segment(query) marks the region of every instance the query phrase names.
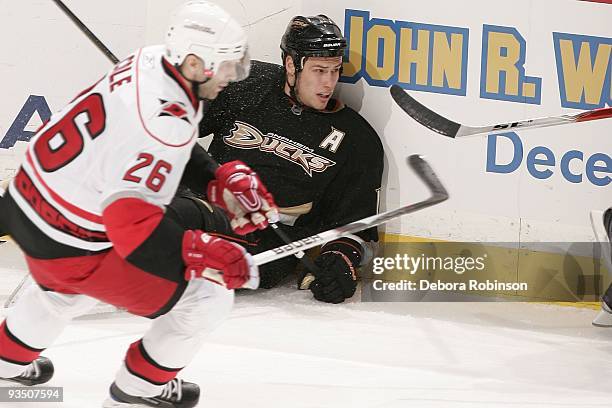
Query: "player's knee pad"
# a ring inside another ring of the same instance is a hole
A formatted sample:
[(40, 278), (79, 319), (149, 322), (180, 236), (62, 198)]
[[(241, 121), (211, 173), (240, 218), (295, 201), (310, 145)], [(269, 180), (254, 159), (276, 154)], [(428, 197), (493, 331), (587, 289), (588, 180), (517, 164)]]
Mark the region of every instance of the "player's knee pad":
[(143, 345), (149, 355), (156, 363), (166, 367), (181, 367), (187, 365), (200, 348), (206, 336), (228, 317), (233, 305), (233, 291), (203, 279), (194, 279), (189, 282), (188, 286), (180, 300), (168, 313), (155, 319), (150, 329), (143, 338)]
[(215, 329), (224, 321), (227, 319), (234, 305), (234, 292), (216, 284), (211, 284), (211, 282), (205, 281), (204, 284), (212, 286), (212, 294), (202, 299), (199, 304), (200, 313), (197, 314), (200, 321), (200, 325), (202, 331), (207, 333)]
[(41, 290), (36, 284), (27, 289), (34, 291), (34, 296), (38, 298), (40, 303), (45, 305), (46, 309), (50, 312), (64, 319), (69, 320), (82, 315), (89, 311), (97, 304), (97, 300), (88, 296), (76, 294), (71, 295)]
[(83, 295), (66, 295), (53, 292), (43, 291), (39, 286), (32, 284), (24, 292), (10, 311), (7, 319), (7, 323), (13, 332), (19, 339), (32, 347), (39, 348), (47, 348), (61, 332), (71, 319), (87, 312), (98, 302), (94, 299)]
[(222, 322), (227, 318), (233, 306), (234, 300), (234, 292), (219, 285), (203, 279), (193, 279), (189, 283), (182, 297), (168, 314), (174, 321), (173, 326), (185, 333), (206, 333), (212, 331)]
[(186, 190), (178, 193), (168, 207), (168, 214), (185, 229), (199, 229), (208, 232), (216, 232), (222, 234), (232, 235), (233, 233), (228, 219), (224, 212), (220, 208), (209, 203), (203, 199)]

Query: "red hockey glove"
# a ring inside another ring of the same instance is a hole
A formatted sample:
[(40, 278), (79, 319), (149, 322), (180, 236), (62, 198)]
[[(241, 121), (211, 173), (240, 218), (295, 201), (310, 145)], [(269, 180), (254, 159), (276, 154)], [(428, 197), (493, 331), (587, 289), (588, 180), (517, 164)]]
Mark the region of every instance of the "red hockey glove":
[(258, 229), (265, 229), (269, 222), (278, 222), (278, 209), (271, 194), (267, 190), (256, 173), (241, 161), (233, 161), (224, 164), (217, 169), (215, 173), (216, 179), (211, 181), (208, 185), (207, 191), (208, 199), (228, 212), (230, 217), (230, 223), (235, 232), (242, 235), (252, 232)]
[(258, 268), (254, 263), (251, 255), (241, 246), (227, 240), (209, 235), (199, 230), (187, 230), (183, 236), (182, 253), (186, 267), (185, 274), (185, 279), (204, 278), (232, 289), (243, 287), (253, 289), (257, 288), (259, 281)]

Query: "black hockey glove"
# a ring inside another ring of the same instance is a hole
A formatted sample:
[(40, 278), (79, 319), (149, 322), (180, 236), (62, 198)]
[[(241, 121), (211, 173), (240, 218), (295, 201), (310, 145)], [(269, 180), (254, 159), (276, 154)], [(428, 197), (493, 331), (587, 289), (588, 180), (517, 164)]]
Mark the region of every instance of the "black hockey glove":
[(339, 253), (327, 252), (318, 256), (314, 264), (320, 269), (315, 276), (315, 280), (310, 284), (310, 289), (316, 300), (334, 304), (341, 303), (346, 299), (352, 297), (355, 292), (357, 283), (354, 276), (354, 268), (347, 263)]
[(355, 292), (357, 284), (356, 279), (356, 268), (360, 264), (363, 254), (363, 249), (361, 244), (350, 238), (344, 237), (326, 244), (322, 249), (320, 255), (316, 258), (315, 263), (318, 269), (315, 275), (315, 280), (311, 283), (309, 288), (317, 300), (333, 304), (341, 303), (346, 299), (352, 297)]

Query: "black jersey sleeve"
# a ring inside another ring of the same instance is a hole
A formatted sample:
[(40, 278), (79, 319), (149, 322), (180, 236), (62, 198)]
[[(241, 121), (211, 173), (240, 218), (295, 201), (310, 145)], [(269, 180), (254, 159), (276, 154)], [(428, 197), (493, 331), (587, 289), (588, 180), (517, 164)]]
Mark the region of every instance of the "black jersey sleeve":
[[(317, 209), (315, 211), (320, 220), (319, 231), (335, 228), (366, 217), (376, 214), (378, 210), (378, 198), (380, 191), (383, 168), (383, 149), (382, 144), (376, 132), (363, 118), (357, 114), (356, 131), (360, 133), (355, 135), (356, 142), (352, 147), (350, 158), (344, 165), (332, 182), (328, 185), (320, 200), (316, 205)], [(356, 234), (366, 241), (378, 241), (378, 228), (374, 227)]]
[(209, 182), (215, 178), (215, 172), (219, 165), (206, 151), (202, 146), (196, 143), (192, 151), (190, 159), (185, 168), (181, 181), (181, 185), (187, 187), (192, 191), (200, 194), (204, 194)]
[(215, 100), (207, 102), (199, 128), (199, 136), (204, 137), (213, 134), (218, 134), (224, 124), (233, 122), (240, 110), (240, 106), (233, 103), (240, 91), (240, 83), (233, 83), (220, 93)]
[(213, 134), (218, 137), (221, 130), (225, 129), (232, 124), (241, 111), (257, 104), (260, 99), (269, 89), (280, 86), (283, 71), (280, 65), (258, 61), (252, 61), (251, 70), (249, 77), (242, 81), (229, 84), (227, 88), (221, 92), (215, 100), (209, 102), (200, 125), (200, 137), (204, 137), (208, 135)]

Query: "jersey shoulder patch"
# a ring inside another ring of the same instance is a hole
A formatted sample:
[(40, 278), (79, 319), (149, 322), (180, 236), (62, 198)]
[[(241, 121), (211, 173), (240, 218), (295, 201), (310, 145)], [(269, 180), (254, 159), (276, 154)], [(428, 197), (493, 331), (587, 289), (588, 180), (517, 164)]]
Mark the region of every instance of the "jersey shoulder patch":
[(197, 135), (198, 124), (201, 114), (199, 102), (181, 81), (175, 68), (170, 66), (162, 57), (162, 52), (155, 47), (144, 48), (137, 67), (137, 90), (136, 94), (139, 119), (144, 130), (150, 137), (165, 145), (179, 147), (189, 144)]
[(178, 147), (188, 144), (197, 136), (197, 124), (193, 115), (189, 114), (188, 109), (185, 103), (181, 101), (158, 98), (158, 106), (150, 112), (148, 120), (141, 118), (146, 132), (153, 138), (166, 145)]

